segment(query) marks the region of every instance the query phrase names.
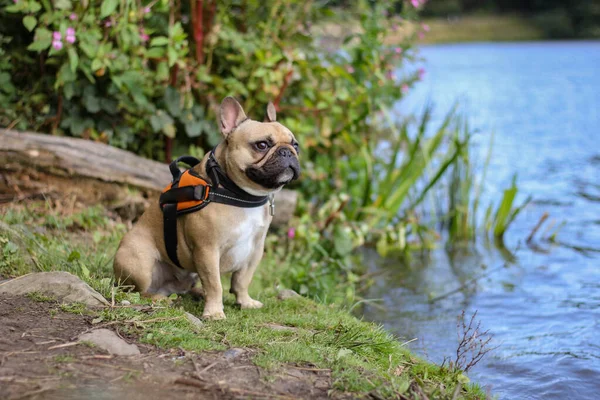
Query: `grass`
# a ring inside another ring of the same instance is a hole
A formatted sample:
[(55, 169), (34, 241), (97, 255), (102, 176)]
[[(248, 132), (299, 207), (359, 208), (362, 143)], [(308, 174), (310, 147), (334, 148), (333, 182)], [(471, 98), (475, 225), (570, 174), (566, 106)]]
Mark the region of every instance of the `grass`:
[[(96, 327), (108, 323), (120, 325), (120, 330), (137, 336), (143, 342), (165, 348), (180, 348), (197, 352), (241, 347), (251, 349), (254, 363), (268, 372), (286, 364), (331, 369), (334, 391), (352, 393), (356, 397), (366, 397), (370, 392), (382, 398), (422, 397), (422, 392), (430, 398), (486, 398), (479, 386), (468, 384), (468, 378), (459, 370), (433, 365), (416, 357), (397, 339), (377, 325), (361, 321), (339, 306), (318, 303), (303, 297), (278, 301), (272, 282), (264, 277), (276, 275), (278, 269), (287, 267), (268, 262), (268, 257), (261, 267), (262, 271), (252, 288), (253, 295), (266, 305), (261, 310), (241, 310), (235, 307), (233, 296), (227, 295), (225, 299), (226, 320), (205, 322), (199, 329), (186, 319), (185, 312), (200, 316), (203, 305), (186, 296), (176, 298), (170, 306), (149, 303), (136, 293), (125, 293), (117, 289), (114, 294), (116, 302), (127, 300), (133, 305), (148, 304), (152, 312), (141, 312), (131, 307), (109, 308), (93, 316)], [(1, 212), (3, 222), (0, 226), (0, 275), (6, 277), (39, 271), (64, 270), (79, 276), (107, 298), (113, 294), (111, 260), (126, 227), (104, 216), (101, 209), (91, 208), (69, 216), (61, 216), (43, 203), (25, 209), (4, 208)], [(86, 313), (80, 305), (61, 306), (64, 311)], [(33, 294), (32, 298), (42, 301), (49, 301)]]

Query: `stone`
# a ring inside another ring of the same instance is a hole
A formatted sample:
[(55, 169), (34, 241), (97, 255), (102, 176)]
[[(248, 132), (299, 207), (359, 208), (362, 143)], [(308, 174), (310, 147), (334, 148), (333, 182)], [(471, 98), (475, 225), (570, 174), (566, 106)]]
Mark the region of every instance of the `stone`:
[(198, 329), (202, 328), (204, 324), (200, 319), (188, 312), (185, 312), (185, 316), (188, 321), (196, 328)]
[(81, 342), (88, 342), (92, 343), (96, 346), (107, 351), (112, 355), (122, 356), (139, 355), (140, 352), (137, 346), (133, 344), (129, 344), (119, 337), (112, 331), (108, 329), (98, 329), (87, 333), (81, 334), (78, 339)]
[(230, 361), (234, 359), (239, 357), (245, 353), (245, 350), (236, 348), (231, 348), (223, 353), (223, 357), (228, 361)]
[(122, 300), (121, 303), (121, 305), (126, 306), (132, 305), (131, 304), (131, 302), (127, 300)]
[(300, 297), (300, 295), (296, 292), (294, 290), (288, 289), (284, 289), (278, 292), (277, 298), (280, 300), (285, 300), (297, 297)]
[(67, 272), (59, 271), (52, 272), (44, 272), (28, 274), (0, 283), (0, 294), (15, 295), (23, 295), (34, 292), (40, 293), (63, 303), (82, 303), (89, 307), (100, 307), (109, 305), (108, 301), (99, 293), (94, 290), (90, 286), (74, 275)]

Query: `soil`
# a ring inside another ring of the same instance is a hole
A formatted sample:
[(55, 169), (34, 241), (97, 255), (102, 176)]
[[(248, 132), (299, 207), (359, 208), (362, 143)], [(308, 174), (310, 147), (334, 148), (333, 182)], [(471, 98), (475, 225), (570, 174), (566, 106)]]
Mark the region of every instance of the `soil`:
[(0, 399), (113, 399), (142, 400), (158, 398), (203, 399), (326, 399), (331, 388), (331, 372), (304, 366), (286, 366), (274, 372), (261, 370), (250, 361), (255, 352), (251, 349), (231, 349), (225, 352), (211, 352), (195, 353), (178, 350), (165, 351), (139, 342), (137, 338), (123, 335), (116, 325), (102, 326), (114, 331), (128, 342), (137, 344), (141, 352), (140, 356), (119, 357), (110, 355), (101, 349), (76, 342), (78, 334), (98, 328), (91, 323), (92, 317), (63, 312), (57, 303), (33, 301), (26, 297), (0, 297)]

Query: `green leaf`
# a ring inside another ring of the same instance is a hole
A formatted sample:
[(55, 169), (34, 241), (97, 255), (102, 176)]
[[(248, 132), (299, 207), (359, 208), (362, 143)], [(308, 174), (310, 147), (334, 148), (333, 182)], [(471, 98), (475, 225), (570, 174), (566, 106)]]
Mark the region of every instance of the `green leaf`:
[(26, 48), (31, 51), (35, 51), (39, 52), (46, 49), (51, 46), (52, 38), (52, 33), (48, 30), (44, 28), (38, 28), (35, 33), (34, 42)]
[(63, 89), (63, 93), (66, 99), (69, 100), (73, 97), (74, 93), (74, 84), (70, 82), (65, 84)]
[(171, 67), (176, 63), (178, 56), (176, 50), (172, 47), (168, 47), (167, 53), (168, 59), (168, 63), (169, 67)]
[(340, 256), (344, 256), (350, 253), (353, 249), (353, 245), (352, 240), (348, 232), (344, 231), (346, 230), (339, 225), (335, 227), (334, 234), (334, 246), (336, 251)]
[(37, 24), (37, 20), (35, 17), (28, 15), (23, 18), (23, 24), (26, 28), (27, 30), (31, 32), (35, 27)]
[(102, 61), (98, 59), (94, 59), (91, 64), (91, 68), (94, 72), (98, 70), (103, 67)]
[(76, 51), (73, 47), (69, 47), (68, 52), (69, 59), (71, 70), (74, 74), (77, 69), (78, 63), (79, 63), (79, 59), (78, 55)]
[(170, 86), (166, 88), (164, 98), (165, 104), (168, 111), (172, 116), (177, 117), (181, 115), (181, 108), (180, 95), (178, 91)]
[(152, 47), (157, 46), (164, 46), (168, 44), (169, 42), (168, 38), (163, 36), (159, 36), (154, 38), (153, 38), (150, 43), (151, 48)]
[(160, 58), (164, 57), (165, 52), (164, 48), (156, 47), (154, 48), (150, 48), (150, 49), (146, 51), (146, 57), (149, 58)]
[(118, 0), (104, 0), (101, 5), (100, 18), (104, 18), (112, 14), (116, 9), (118, 5)]
[(78, 251), (74, 250), (69, 255), (67, 260), (68, 262), (72, 262), (80, 259), (81, 257), (80, 253)]
[[(96, 56), (97, 52), (97, 43), (95, 44), (83, 41), (82, 40), (79, 44), (79, 48), (83, 51), (88, 58), (92, 59)], [(92, 69), (94, 69), (93, 66)]]
[(95, 91), (94, 86), (87, 86), (84, 91), (83, 96), (83, 104), (87, 111), (92, 113), (96, 113), (100, 111), (100, 102), (98, 98)]
[(35, 13), (41, 10), (42, 7), (41, 6), (38, 2), (34, 1), (30, 1), (29, 4), (29, 10), (31, 13)]
[(5, 11), (9, 13), (18, 13), (22, 11), (23, 11), (24, 5), (25, 4), (21, 1), (19, 2), (11, 5), (4, 8), (4, 12)]
[(185, 123), (185, 129), (188, 136), (188, 137), (193, 138), (200, 136), (202, 132), (203, 123), (200, 121), (191, 121), (193, 122), (189, 122)]
[(176, 134), (176, 130), (174, 125), (172, 124), (168, 124), (163, 127), (163, 131), (166, 136), (170, 138), (174, 138)]
[(72, 7), (71, 1), (69, 0), (55, 0), (54, 3), (54, 5), (56, 9), (65, 10), (70, 10)]

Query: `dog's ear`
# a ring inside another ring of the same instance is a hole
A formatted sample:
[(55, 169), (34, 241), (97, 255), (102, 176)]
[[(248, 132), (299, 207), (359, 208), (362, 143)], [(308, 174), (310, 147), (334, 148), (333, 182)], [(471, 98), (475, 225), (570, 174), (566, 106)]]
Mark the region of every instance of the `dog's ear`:
[(270, 100), (267, 106), (265, 117), (263, 122), (275, 122), (276, 120), (276, 109), (274, 105)]
[(230, 133), (242, 122), (247, 119), (246, 115), (241, 105), (232, 97), (227, 96), (222, 102), (220, 108), (219, 122), (221, 131), (224, 136), (226, 136)]

